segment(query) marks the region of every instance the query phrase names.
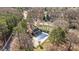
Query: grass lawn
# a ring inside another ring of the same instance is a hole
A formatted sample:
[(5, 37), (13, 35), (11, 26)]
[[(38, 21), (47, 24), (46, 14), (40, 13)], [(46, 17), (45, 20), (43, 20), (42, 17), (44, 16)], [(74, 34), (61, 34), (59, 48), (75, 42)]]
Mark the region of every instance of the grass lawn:
[(52, 27), (47, 25), (42, 25), (38, 26), (38, 28), (46, 32), (47, 32), (51, 31)]

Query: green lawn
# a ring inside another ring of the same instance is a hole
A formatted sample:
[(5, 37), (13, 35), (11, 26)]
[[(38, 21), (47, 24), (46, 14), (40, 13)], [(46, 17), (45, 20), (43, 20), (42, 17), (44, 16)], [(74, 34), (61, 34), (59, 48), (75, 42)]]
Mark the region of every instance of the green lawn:
[(52, 29), (52, 27), (47, 25), (42, 25), (38, 26), (39, 30), (40, 28), (41, 30), (49, 33)]

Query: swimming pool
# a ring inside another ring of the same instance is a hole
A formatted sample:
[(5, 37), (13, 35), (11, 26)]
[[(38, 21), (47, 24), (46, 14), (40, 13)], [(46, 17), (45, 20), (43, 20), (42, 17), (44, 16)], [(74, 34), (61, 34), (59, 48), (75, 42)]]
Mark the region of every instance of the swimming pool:
[(34, 45), (35, 47), (39, 45), (39, 41), (40, 43), (40, 44), (44, 42), (48, 37), (48, 33), (42, 32), (41, 34), (36, 37), (33, 37)]
[(44, 33), (42, 33), (38, 36), (35, 38), (39, 41), (40, 41), (44, 39), (44, 38), (48, 36), (48, 34), (47, 34), (43, 32)]

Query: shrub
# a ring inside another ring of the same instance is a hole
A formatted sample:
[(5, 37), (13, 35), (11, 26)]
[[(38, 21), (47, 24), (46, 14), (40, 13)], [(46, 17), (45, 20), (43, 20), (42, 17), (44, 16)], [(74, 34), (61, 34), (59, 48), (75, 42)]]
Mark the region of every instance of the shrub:
[(65, 41), (65, 34), (64, 30), (59, 27), (57, 28), (52, 30), (50, 34), (49, 39), (51, 43), (57, 43), (57, 44)]

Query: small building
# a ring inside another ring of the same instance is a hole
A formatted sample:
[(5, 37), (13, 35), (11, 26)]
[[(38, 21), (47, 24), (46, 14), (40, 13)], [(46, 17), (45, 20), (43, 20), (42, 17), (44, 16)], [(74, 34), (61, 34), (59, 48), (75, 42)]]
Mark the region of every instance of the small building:
[(36, 47), (43, 43), (48, 37), (48, 33), (43, 32), (39, 29), (38, 28), (34, 29), (32, 34), (33, 36), (33, 41), (34, 47)]

